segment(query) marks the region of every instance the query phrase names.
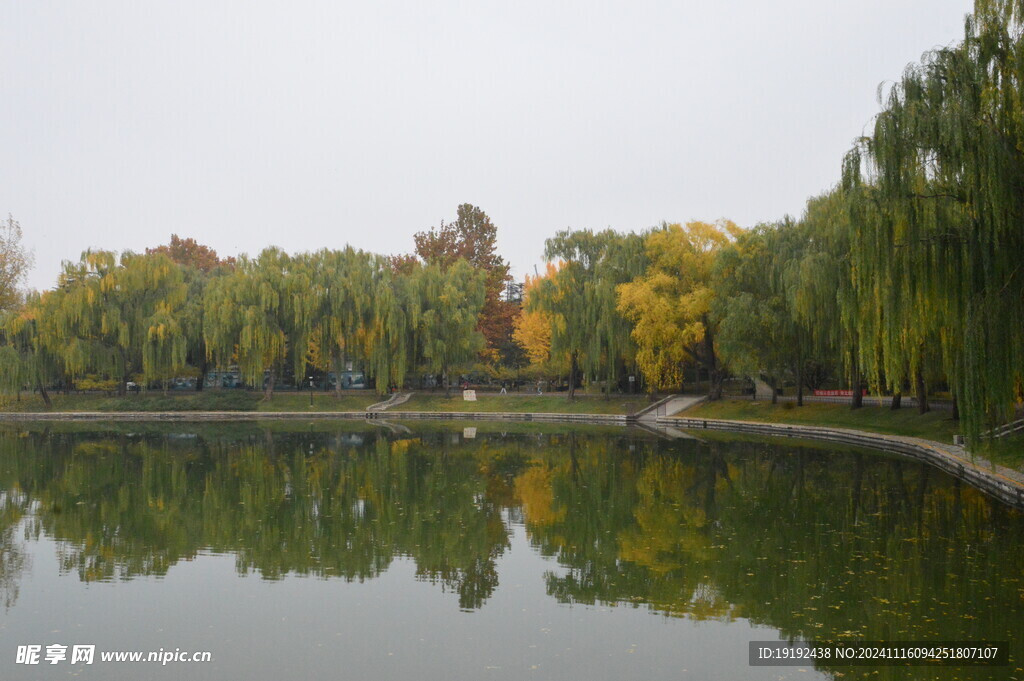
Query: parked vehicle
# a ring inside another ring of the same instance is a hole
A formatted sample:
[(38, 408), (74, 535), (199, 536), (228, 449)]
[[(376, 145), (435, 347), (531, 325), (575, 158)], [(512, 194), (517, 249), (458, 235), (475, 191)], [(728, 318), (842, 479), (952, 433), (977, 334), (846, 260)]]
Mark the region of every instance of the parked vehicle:
[[(351, 389), (365, 389), (369, 387), (365, 374), (361, 371), (346, 371), (341, 373), (341, 388), (346, 390)], [(338, 383), (334, 372), (329, 372), (327, 380), (328, 387), (333, 390), (337, 387)]]
[(240, 371), (236, 368), (230, 368), (227, 370), (214, 370), (207, 372), (204, 382), (204, 387), (209, 388), (221, 387), (226, 388), (244, 388), (244, 382), (241, 377)]

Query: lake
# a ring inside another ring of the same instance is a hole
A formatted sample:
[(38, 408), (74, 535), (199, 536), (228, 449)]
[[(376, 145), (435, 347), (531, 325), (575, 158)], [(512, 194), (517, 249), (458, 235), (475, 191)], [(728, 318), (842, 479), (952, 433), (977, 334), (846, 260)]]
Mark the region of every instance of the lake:
[[(7, 679), (413, 679), (923, 679), (1024, 679), (1024, 516), (927, 465), (869, 451), (702, 432), (697, 439), (669, 440), (640, 430), (549, 425), (319, 422), (261, 424), (65, 424), (0, 426), (0, 678)], [(781, 640), (1011, 641), (1009, 667), (843, 667), (830, 662), (789, 667), (751, 667), (748, 642)], [(101, 652), (177, 653), (210, 652), (210, 662), (103, 662)], [(95, 646), (94, 664), (70, 663), (76, 645)], [(36, 665), (22, 662), (39, 645)]]

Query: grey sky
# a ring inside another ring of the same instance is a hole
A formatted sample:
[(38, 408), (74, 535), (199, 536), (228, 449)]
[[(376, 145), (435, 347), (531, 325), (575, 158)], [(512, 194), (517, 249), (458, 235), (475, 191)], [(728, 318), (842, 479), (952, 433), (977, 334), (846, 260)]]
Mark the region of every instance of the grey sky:
[(971, 0), (725, 0), (698, 2), (447, 2), (196, 2), (0, 0), (0, 214), (13, 213), (37, 257), (30, 285), (50, 288), (64, 259), (76, 259), (86, 247), (139, 250), (166, 242), (172, 232), (197, 238), (227, 256), (276, 244), (292, 252), (350, 244), (381, 253), (411, 252), (413, 233), (453, 218), (458, 203), (471, 202), (486, 210), (499, 229), (499, 247), (519, 278), (542, 260), (543, 240), (564, 227), (642, 229), (661, 222), (728, 217), (744, 226), (801, 212), (805, 199), (837, 182), (842, 155), (878, 110), (875, 90), (930, 48), (959, 40)]

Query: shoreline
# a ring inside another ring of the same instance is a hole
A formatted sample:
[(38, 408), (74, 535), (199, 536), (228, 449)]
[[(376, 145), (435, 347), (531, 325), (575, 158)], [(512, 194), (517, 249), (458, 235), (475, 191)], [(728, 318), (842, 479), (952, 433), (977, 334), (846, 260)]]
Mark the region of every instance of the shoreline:
[(901, 455), (930, 464), (1013, 507), (1024, 510), (1024, 473), (991, 462), (979, 456), (973, 456), (961, 446), (915, 437), (883, 434), (847, 428), (685, 417), (658, 417), (658, 425), (693, 431), (713, 430), (769, 436), (806, 439), (852, 445)]
[(0, 422), (65, 421), (112, 421), (127, 422), (140, 421), (248, 421), (273, 420), (404, 420), (425, 419), (462, 420), (524, 421), (609, 424), (609, 423), (625, 425), (639, 422), (633, 414), (593, 414), (542, 412), (427, 412), (380, 411), (276, 412), (242, 411), (94, 412), (77, 411), (73, 412), (0, 412)]
[(196, 411), (156, 412), (84, 412), (0, 412), (0, 423), (20, 423), (53, 421), (112, 422), (240, 422), (303, 420), (311, 421), (350, 420), (422, 420), (527, 422), (658, 427), (692, 431), (715, 430), (775, 437), (787, 437), (841, 443), (901, 455), (930, 464), (1011, 506), (1024, 510), (1024, 473), (994, 464), (980, 457), (972, 457), (963, 447), (915, 437), (891, 435), (846, 428), (658, 415), (656, 419), (640, 419), (637, 414), (591, 414), (532, 412), (445, 412), (401, 411), (389, 412), (261, 412), (235, 411), (207, 412)]

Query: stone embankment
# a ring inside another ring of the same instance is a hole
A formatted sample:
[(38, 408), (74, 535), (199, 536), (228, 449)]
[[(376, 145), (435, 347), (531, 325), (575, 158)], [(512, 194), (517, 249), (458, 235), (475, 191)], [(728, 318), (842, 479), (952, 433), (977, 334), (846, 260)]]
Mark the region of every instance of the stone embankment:
[(1021, 472), (993, 464), (969, 453), (962, 447), (916, 438), (838, 428), (665, 416), (700, 400), (699, 398), (672, 396), (639, 414), (629, 415), (505, 412), (408, 412), (379, 410), (356, 412), (76, 412), (0, 413), (0, 422), (60, 421), (153, 422), (179, 422), (372, 419), (529, 422), (628, 426), (632, 424), (658, 427), (663, 433), (684, 435), (681, 431), (718, 430), (774, 437), (789, 437), (832, 442), (889, 452), (929, 463), (1006, 503), (1024, 510), (1024, 476)]
[(585, 414), (509, 412), (400, 412), (388, 411), (386, 417), (392, 419), (469, 420), (502, 421), (525, 421), (593, 424), (609, 424), (626, 425), (635, 421), (633, 415)]
[(375, 410), (355, 412), (254, 412), (233, 411), (217, 412), (185, 411), (163, 412), (63, 412), (0, 413), (0, 422), (65, 421), (98, 421), (121, 422), (166, 421), (180, 422), (241, 421), (292, 420), (349, 420), (376, 419), (409, 420), (417, 419), (446, 420), (523, 421), (628, 425), (636, 419), (630, 415), (499, 412), (408, 412)]
[(1018, 508), (1024, 509), (1024, 476), (1021, 472), (997, 465), (969, 453), (963, 447), (910, 437), (880, 434), (848, 429), (799, 425), (678, 417), (659, 417), (656, 424), (686, 430), (716, 430), (779, 437), (789, 437), (825, 441), (869, 448), (902, 455), (929, 463), (1002, 501)]

